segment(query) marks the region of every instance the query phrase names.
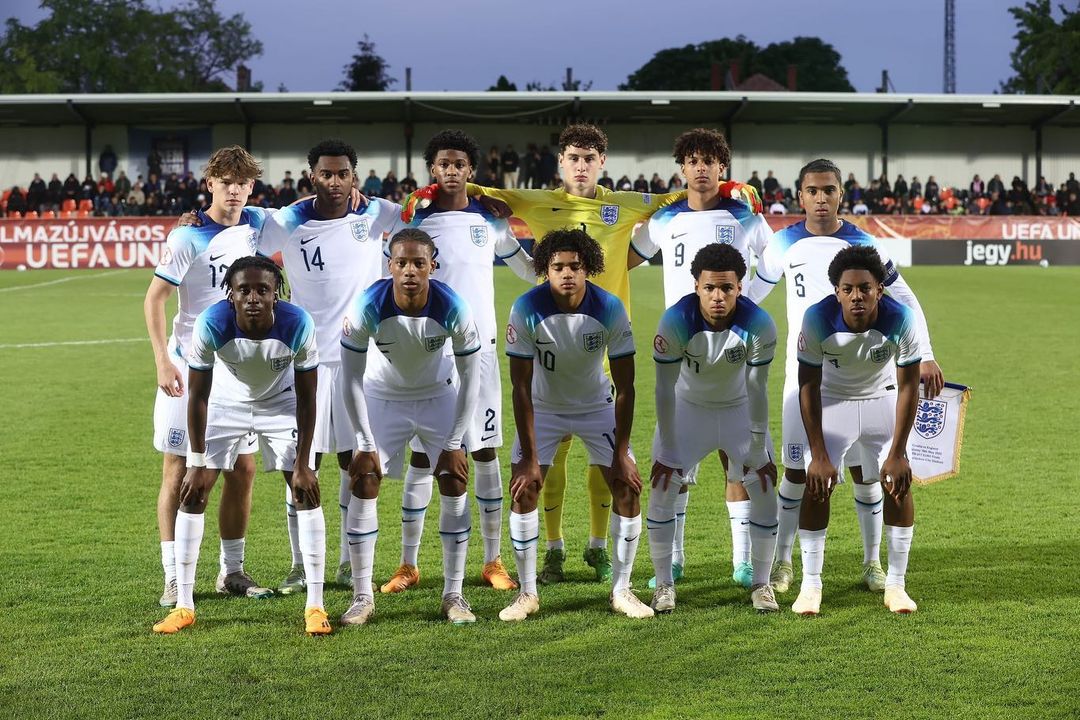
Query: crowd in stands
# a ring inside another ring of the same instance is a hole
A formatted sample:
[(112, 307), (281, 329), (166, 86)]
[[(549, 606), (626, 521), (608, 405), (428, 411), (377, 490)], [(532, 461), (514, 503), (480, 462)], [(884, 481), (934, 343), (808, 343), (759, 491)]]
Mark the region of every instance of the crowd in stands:
[[(115, 162), (107, 170), (103, 153), (102, 171), (97, 181), (89, 174), (81, 182), (73, 172), (62, 181), (55, 172), (47, 182), (37, 173), (26, 188), (15, 186), (0, 195), (0, 214), (7, 217), (173, 216), (207, 205), (210, 196), (205, 182), (192, 173), (159, 173), (160, 167), (152, 164), (148, 176), (138, 175), (133, 181), (121, 169), (114, 178)], [(967, 188), (941, 186), (932, 175), (923, 181), (898, 175), (891, 184), (884, 174), (863, 187), (851, 172), (844, 184), (843, 214), (1002, 215), (1080, 215), (1080, 183), (1073, 173), (1056, 188), (1041, 176), (1033, 189), (1016, 176), (1007, 187), (999, 174), (985, 182), (976, 174)], [(481, 185), (512, 188), (552, 188), (561, 186), (556, 157), (549, 146), (529, 144), (521, 155), (510, 144), (503, 150), (493, 146), (482, 162), (474, 181)], [(263, 207), (284, 207), (313, 192), (308, 172), (304, 169), (295, 181), (290, 170), (276, 186), (257, 180), (249, 203)], [(766, 212), (773, 214), (802, 213), (797, 201), (798, 181), (785, 189), (770, 169), (763, 180), (755, 170), (746, 181), (760, 192)], [(625, 173), (615, 181), (605, 169), (598, 183), (609, 189), (658, 194), (683, 190), (683, 180), (677, 172), (665, 181), (658, 172), (648, 179), (641, 173), (633, 180)], [(412, 172), (400, 181), (392, 170), (381, 177), (371, 168), (359, 188), (366, 195), (400, 202), (419, 185)]]

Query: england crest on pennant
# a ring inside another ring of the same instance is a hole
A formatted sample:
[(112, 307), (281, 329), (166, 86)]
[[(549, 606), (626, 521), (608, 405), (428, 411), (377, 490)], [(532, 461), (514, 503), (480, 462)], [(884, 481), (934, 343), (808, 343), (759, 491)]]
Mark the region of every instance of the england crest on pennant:
[(918, 435), (926, 439), (933, 439), (942, 433), (945, 427), (945, 422), (947, 411), (947, 404), (942, 401), (927, 399), (920, 399), (917, 409), (914, 428)]
[(605, 225), (612, 226), (617, 223), (619, 214), (619, 205), (602, 205), (600, 212), (601, 220)]

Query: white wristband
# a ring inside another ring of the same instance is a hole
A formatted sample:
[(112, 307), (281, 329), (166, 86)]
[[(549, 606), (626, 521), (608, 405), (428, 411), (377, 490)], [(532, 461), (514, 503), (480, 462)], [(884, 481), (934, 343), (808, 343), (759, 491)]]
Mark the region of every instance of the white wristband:
[(197, 452), (189, 451), (187, 455), (187, 467), (199, 467), (201, 468), (206, 467), (206, 456), (205, 452)]

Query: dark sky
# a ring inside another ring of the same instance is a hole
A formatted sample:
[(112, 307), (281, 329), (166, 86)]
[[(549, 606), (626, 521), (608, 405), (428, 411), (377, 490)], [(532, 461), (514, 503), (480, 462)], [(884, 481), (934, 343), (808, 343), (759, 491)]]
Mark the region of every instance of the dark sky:
[[(366, 32), (399, 81), (392, 89), (404, 89), (404, 68), (411, 65), (415, 90), (485, 90), (503, 73), (521, 88), (530, 80), (558, 84), (569, 66), (595, 90), (613, 90), (658, 50), (742, 34), (761, 46), (799, 36), (818, 36), (838, 49), (853, 85), (860, 92), (871, 92), (880, 84), (881, 70), (887, 68), (897, 93), (943, 91), (944, 0), (837, 0), (752, 2), (688, 0), (668, 2), (553, 0), (460, 0), (449, 2), (332, 2), (328, 0), (216, 0), (223, 14), (244, 13), (264, 45), (264, 54), (251, 63), (255, 80), (264, 82), (265, 90), (318, 91), (335, 89), (359, 39)], [(1007, 9), (1022, 0), (957, 0), (957, 92), (990, 93), (1010, 74), (1009, 53), (1014, 46), (1015, 24)], [(3, 14), (31, 24), (45, 15), (36, 0), (5, 0)], [(167, 1), (149, 4), (170, 7), (176, 3)]]

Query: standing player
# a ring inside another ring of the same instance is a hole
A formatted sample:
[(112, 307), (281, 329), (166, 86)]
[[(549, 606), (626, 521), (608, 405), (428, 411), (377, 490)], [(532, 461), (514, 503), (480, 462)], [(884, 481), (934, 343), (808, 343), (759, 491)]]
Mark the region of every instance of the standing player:
[[(839, 250), (855, 245), (876, 247), (886, 269), (884, 284), (890, 294), (913, 311), (922, 351), (921, 378), (927, 398), (940, 393), (943, 381), (941, 371), (933, 358), (927, 325), (919, 302), (883, 249), (876, 246), (872, 236), (838, 217), (842, 197), (841, 170), (829, 160), (819, 159), (806, 164), (799, 172), (799, 198), (808, 218), (774, 234), (761, 257), (757, 273), (747, 293), (753, 302), (760, 302), (783, 276), (787, 277), (788, 338), (782, 418), (782, 454), (785, 473), (779, 487), (780, 502), (776, 557), (771, 580), (776, 592), (786, 592), (793, 578), (791, 557), (805, 485), (804, 456), (806, 437), (799, 408), (797, 342), (805, 311), (814, 303), (833, 294), (834, 289), (828, 282), (828, 264)], [(881, 506), (883, 496), (873, 456), (868, 457), (869, 467), (864, 470), (857, 452), (847, 460), (855, 482), (853, 492), (864, 547), (863, 578), (869, 589), (879, 592), (884, 590), (886, 577), (879, 560), (882, 529)]]
[[(307, 310), (313, 317), (321, 350), (315, 435), (313, 442), (318, 468), (325, 453), (336, 452), (340, 478), (339, 501), (341, 520), (339, 563), (335, 582), (345, 585), (351, 584), (348, 542), (345, 533), (345, 516), (350, 498), (348, 469), (355, 441), (345, 410), (341, 388), (340, 329), (350, 301), (383, 275), (383, 236), (399, 222), (400, 207), (383, 199), (373, 199), (361, 210), (350, 210), (351, 193), (355, 185), (356, 150), (339, 140), (325, 140), (311, 149), (307, 155), (316, 196), (280, 210), (264, 225), (258, 252), (268, 256), (281, 251), (294, 302)], [(286, 497), (286, 507), (292, 551), (292, 568), (278, 590), (284, 594), (302, 590), (305, 580), (296, 527), (296, 512)]]
[[(745, 266), (749, 267), (752, 254), (761, 255), (772, 233), (764, 215), (756, 214), (741, 202), (725, 197), (721, 192), (721, 179), (730, 163), (731, 151), (723, 135), (715, 130), (699, 128), (682, 133), (676, 140), (673, 154), (686, 181), (686, 198), (663, 207), (635, 232), (627, 257), (627, 267), (634, 268), (662, 251), (664, 260), (665, 305), (670, 307), (695, 290), (696, 284), (688, 269), (692, 260), (702, 248), (718, 243), (729, 244), (741, 254)], [(741, 473), (735, 465), (725, 489), (732, 539), (733, 580), (747, 589), (753, 585), (750, 533), (751, 499), (739, 478)], [(682, 576), (685, 561), (684, 544), (685, 518), (690, 486), (696, 483), (697, 467), (687, 467), (680, 493), (675, 502), (676, 517), (673, 553), (673, 576), (676, 581)], [(654, 577), (649, 587), (656, 587)], [(727, 464), (722, 454), (720, 463)]]
[[(631, 618), (653, 617), (653, 611), (630, 591), (630, 578), (641, 529), (640, 501), (641, 481), (629, 446), (634, 406), (634, 344), (628, 316), (620, 299), (585, 280), (604, 271), (604, 258), (600, 246), (581, 229), (549, 232), (534, 250), (536, 274), (548, 280), (515, 300), (506, 331), (517, 435), (511, 452), (513, 467), (510, 531), (521, 588), (513, 603), (499, 613), (503, 621), (521, 621), (539, 609), (536, 581), (536, 546), (539, 530), (537, 500), (560, 441), (568, 435), (578, 435), (588, 450), (590, 465), (598, 469), (610, 488), (615, 512), (611, 515), (611, 533), (614, 539), (612, 609)], [(606, 352), (615, 394), (603, 370)]]
[[(177, 608), (153, 628), (155, 632), (172, 634), (195, 623), (193, 589), (208, 497), (220, 471), (231, 469), (248, 432), (258, 435), (266, 468), (283, 471), (297, 509), (301, 550), (309, 581), (305, 620), (305, 631), (313, 636), (331, 632), (323, 604), (323, 568), (325, 557), (325, 529), (317, 477), (309, 466), (314, 425), (318, 358), (314, 322), (305, 310), (277, 299), (283, 283), (281, 272), (272, 261), (255, 255), (237, 259), (228, 269), (224, 279), (229, 298), (210, 306), (197, 317), (188, 354), (190, 393), (188, 413), (190, 448), (187, 459), (189, 469), (182, 488), (176, 523), (178, 594)], [(211, 397), (216, 359), (230, 371), (218, 374), (217, 382), (227, 392)]]
[[(439, 280), (464, 298), (472, 310), (481, 342), (478, 406), (464, 439), (475, 464), (475, 495), (481, 509), (480, 517), (484, 548), (483, 580), (497, 589), (509, 590), (517, 587), (504, 568), (500, 556), (502, 524), (503, 487), (497, 450), (502, 444), (502, 389), (496, 345), (496, 321), (493, 260), (502, 258), (524, 281), (533, 282), (531, 259), (514, 236), (507, 220), (495, 218), (477, 201), (468, 197), (466, 184), (473, 175), (480, 156), (475, 140), (459, 130), (445, 130), (432, 137), (425, 150), (424, 159), (439, 188), (431, 205), (413, 215), (409, 226), (419, 228), (438, 240), (437, 260)], [(405, 475), (402, 509), (402, 563), (382, 589), (383, 593), (403, 591), (419, 582), (417, 559), (427, 507), (431, 498), (433, 480), (429, 458), (414, 443), (411, 463)]]
[(810, 502), (802, 503), (799, 534), (803, 563), (802, 587), (791, 610), (802, 615), (817, 615), (820, 610), (824, 550), (829, 514), (829, 495), (838, 480), (838, 465), (855, 443), (861, 443), (865, 471), (880, 468), (881, 484), (885, 487), (883, 512), (890, 565), (884, 589), (884, 605), (894, 613), (912, 613), (918, 608), (906, 592), (904, 581), (913, 532), (914, 506), (910, 491), (911, 469), (906, 456), (907, 440), (916, 415), (921, 355), (914, 311), (884, 295), (887, 271), (875, 249), (857, 245), (840, 251), (829, 265), (828, 276), (836, 292), (810, 307), (804, 315), (798, 346), (800, 405), (811, 460), (805, 473)]
[[(177, 599), (174, 527), (188, 449), (185, 353), (190, 349), (192, 328), (197, 314), (221, 299), (222, 277), (234, 260), (252, 254), (266, 214), (261, 209), (244, 207), (261, 170), (255, 159), (240, 146), (231, 146), (214, 151), (203, 174), (211, 195), (210, 207), (198, 213), (199, 226), (175, 228), (167, 237), (167, 246), (145, 296), (144, 315), (155, 357), (158, 387), (154, 416), (154, 445), (163, 455), (162, 483), (156, 504), (165, 582), (160, 604), (164, 607), (174, 607)], [(245, 537), (254, 467), (250, 454), (256, 450), (253, 437), (243, 445), (234, 470), (227, 471), (219, 513), (221, 541), (221, 571), (216, 584), (219, 592), (252, 597), (268, 597), (272, 591), (259, 587), (243, 569)], [(166, 342), (165, 305), (175, 290), (178, 294), (178, 305), (171, 332)]]
[[(476, 410), (481, 343), (467, 303), (447, 286), (430, 278), (436, 246), (427, 232), (407, 227), (389, 241), (391, 279), (379, 280), (354, 299), (344, 319), (340, 335), (343, 369), (341, 389), (351, 423), (357, 435), (358, 448), (349, 470), (354, 483), (346, 517), (355, 593), (353, 603), (341, 619), (342, 624), (365, 624), (374, 610), (371, 581), (378, 527), (376, 506), (383, 470), (411, 437), (418, 437), (427, 455), (438, 457), (434, 473), (440, 488), (440, 532), (443, 548), (444, 585), (441, 612), (453, 624), (473, 623), (476, 619), (461, 592), (471, 523), (466, 491), (468, 472), (466, 452), (462, 442)], [(455, 358), (451, 360), (443, 349), (448, 338)], [(376, 352), (368, 359), (369, 338)], [(457, 389), (453, 381), (455, 364), (459, 380)]]
[[(600, 245), (605, 261), (604, 270), (593, 278), (594, 284), (618, 297), (628, 312), (630, 308), (628, 267), (625, 262), (633, 229), (659, 208), (681, 198), (682, 194), (655, 196), (631, 192), (615, 192), (598, 185), (598, 179), (606, 161), (607, 136), (593, 125), (575, 124), (564, 129), (560, 136), (558, 162), (564, 187), (552, 190), (515, 190), (470, 186), (470, 192), (481, 192), (506, 202), (514, 214), (527, 224), (534, 238), (541, 238), (555, 230), (569, 228), (582, 229)], [(546, 477), (543, 491), (544, 521), (548, 548), (539, 578), (541, 583), (553, 583), (563, 580), (565, 553), (562, 529), (562, 517), (566, 480), (566, 459), (571, 444), (568, 440), (560, 444)], [(612, 498), (607, 484), (598, 468), (590, 467), (588, 482), (590, 502), (590, 537), (584, 555), (585, 562), (595, 569), (598, 581), (611, 578), (611, 560), (607, 550), (608, 518)], [(725, 183), (721, 189), (729, 196), (745, 187), (737, 183)]]
[(657, 431), (654, 439), (652, 485), (647, 518), (650, 548), (657, 581), (652, 606), (656, 612), (670, 612), (676, 607), (672, 557), (676, 518), (676, 503), (685, 468), (693, 467), (716, 449), (729, 459), (729, 475), (739, 476), (749, 492), (750, 511), (747, 518), (752, 538), (752, 605), (760, 611), (778, 610), (769, 581), (776, 527), (775, 466), (767, 453), (768, 413), (767, 377), (776, 342), (776, 327), (766, 312), (740, 294), (746, 267), (742, 254), (731, 245), (710, 243), (696, 253), (690, 268), (695, 290), (670, 306), (663, 315), (655, 338)]

